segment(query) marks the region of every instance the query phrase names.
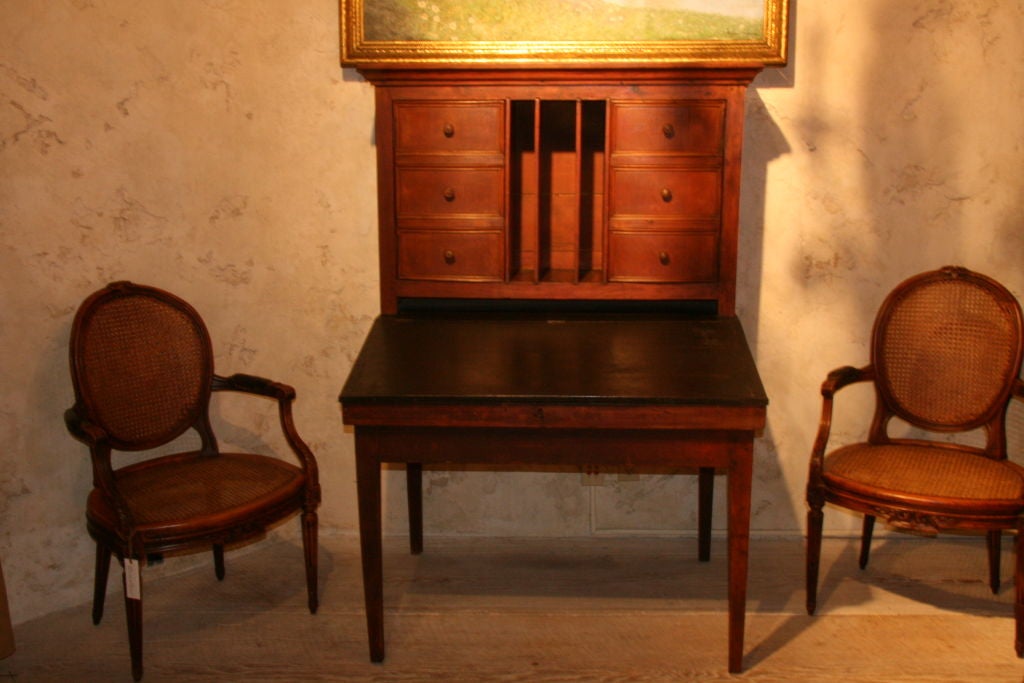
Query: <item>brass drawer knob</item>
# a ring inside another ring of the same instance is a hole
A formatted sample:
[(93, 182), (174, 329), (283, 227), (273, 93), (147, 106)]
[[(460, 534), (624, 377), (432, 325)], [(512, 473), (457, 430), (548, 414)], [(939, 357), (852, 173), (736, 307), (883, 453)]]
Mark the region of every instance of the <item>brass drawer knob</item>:
[(443, 195), (444, 199), (448, 202), (454, 201), (456, 195), (454, 188), (449, 187), (444, 190)]
[(674, 127), (671, 123), (667, 123), (663, 126), (662, 131), (666, 139), (672, 139), (675, 135), (675, 131)]
[(673, 194), (670, 188), (663, 188), (661, 191), (661, 197), (664, 202), (667, 203), (671, 202), (673, 198)]
[(446, 138), (452, 138), (455, 133), (455, 126), (451, 123), (445, 123), (443, 129), (443, 133)]
[(667, 266), (670, 262), (670, 257), (668, 253), (664, 251), (660, 251), (658, 255), (659, 262), (663, 265)]
[(455, 253), (451, 250), (445, 250), (443, 256), (445, 263), (449, 265), (454, 264), (455, 260)]

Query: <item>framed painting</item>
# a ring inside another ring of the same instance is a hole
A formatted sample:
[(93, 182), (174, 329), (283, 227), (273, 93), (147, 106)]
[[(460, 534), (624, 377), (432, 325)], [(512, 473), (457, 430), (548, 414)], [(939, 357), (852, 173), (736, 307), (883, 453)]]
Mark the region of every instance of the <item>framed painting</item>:
[(382, 67), (537, 66), (693, 66), (782, 65), (787, 60), (788, 0), (515, 0), (340, 0), (341, 60), (344, 66)]

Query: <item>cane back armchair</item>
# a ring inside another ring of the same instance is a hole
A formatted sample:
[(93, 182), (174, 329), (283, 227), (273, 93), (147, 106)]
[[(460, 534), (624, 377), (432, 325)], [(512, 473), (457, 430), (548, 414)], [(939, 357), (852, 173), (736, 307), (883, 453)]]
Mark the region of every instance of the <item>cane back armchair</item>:
[[(296, 394), (290, 386), (241, 373), (225, 378), (214, 373), (212, 348), (207, 330), (196, 310), (179, 298), (160, 289), (117, 281), (85, 299), (74, 319), (70, 342), (70, 363), (76, 403), (64, 415), (69, 432), (88, 446), (92, 461), (93, 486), (86, 503), (87, 528), (96, 545), (93, 621), (98, 624), (102, 617), (111, 553), (122, 563), (132, 671), (135, 681), (142, 677), (142, 600), (141, 569), (149, 558), (167, 553), (212, 550), (216, 577), (224, 579), (224, 547), (260, 537), (269, 527), (297, 513), (301, 518), (309, 610), (315, 612), (318, 605), (317, 570), (317, 510), (320, 499), (316, 459), (294, 428), (291, 406)], [(298, 464), (267, 455), (219, 451), (208, 413), (212, 391), (235, 391), (276, 400), (284, 437)], [(142, 452), (164, 447), (191, 429), (198, 433), (198, 449), (170, 454), (142, 454), (146, 459), (116, 468), (114, 452)]]
[[(1024, 510), (1024, 469), (1007, 458), (1006, 415), (1011, 398), (1024, 398), (1024, 386), (1020, 378), (1022, 355), (1022, 315), (1020, 305), (1006, 288), (988, 277), (953, 266), (911, 277), (895, 288), (883, 303), (874, 322), (870, 364), (861, 368), (845, 367), (832, 371), (822, 385), (823, 409), (810, 461), (808, 487), (807, 612), (815, 613), (824, 506), (827, 502), (864, 514), (859, 566), (867, 566), (875, 518), (880, 517), (895, 528), (931, 535), (943, 530), (973, 530), (987, 533), (990, 588), (998, 592), (1001, 531), (1016, 530), (1018, 539), (1015, 569), (1015, 645), (1018, 656), (1024, 656), (1024, 557), (1020, 540)], [(875, 410), (866, 442), (847, 445), (827, 453), (835, 393), (856, 382), (873, 382), (875, 391)], [(894, 417), (903, 421), (913, 438), (890, 436)], [(984, 445), (967, 445), (971, 441), (948, 436), (980, 430)]]

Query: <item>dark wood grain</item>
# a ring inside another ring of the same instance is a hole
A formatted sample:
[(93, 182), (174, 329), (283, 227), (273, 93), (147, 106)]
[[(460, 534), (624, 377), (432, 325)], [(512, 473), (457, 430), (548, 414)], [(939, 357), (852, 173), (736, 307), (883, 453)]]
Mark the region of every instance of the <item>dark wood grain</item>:
[(728, 475), (729, 671), (742, 670), (753, 437), (764, 424), (767, 399), (738, 320), (731, 318), (695, 318), (635, 316), (566, 317), (489, 315), (411, 317), (381, 316), (375, 323), (339, 397), (345, 423), (354, 426), (367, 623), (372, 661), (383, 661), (385, 651), (382, 564), (380, 467), (385, 462), (408, 463), (410, 550), (423, 551), (421, 479), (422, 465), (485, 464), (499, 468), (559, 465), (584, 467), (697, 467), (699, 474), (699, 560), (708, 561), (710, 550), (710, 511), (715, 469)]
[(342, 391), (341, 400), (346, 409), (362, 404), (445, 402), (496, 404), (669, 405), (673, 406), (700, 405), (764, 408), (767, 398), (738, 320), (729, 318), (513, 317), (492, 315), (472, 317), (410, 317), (380, 316), (375, 322)]

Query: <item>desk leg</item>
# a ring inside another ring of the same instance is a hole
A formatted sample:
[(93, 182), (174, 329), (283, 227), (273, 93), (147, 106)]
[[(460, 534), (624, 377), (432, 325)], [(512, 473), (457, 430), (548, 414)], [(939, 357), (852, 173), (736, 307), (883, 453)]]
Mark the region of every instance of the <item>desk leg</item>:
[(357, 490), (365, 605), (371, 662), (383, 662), (385, 652), (383, 622), (382, 533), (381, 516), (381, 467), (376, 451), (376, 444), (372, 438), (361, 434), (357, 427), (356, 439)]
[(700, 467), (698, 475), (698, 560), (702, 562), (708, 562), (710, 558), (711, 535), (715, 469), (711, 467)]
[(728, 559), (729, 583), (729, 673), (738, 673), (742, 671), (748, 567), (749, 533), (750, 523), (753, 443), (749, 442), (737, 445), (728, 473)]
[(422, 485), (422, 463), (407, 463), (407, 499), (409, 526), (410, 550), (411, 554), (421, 554), (423, 549)]

